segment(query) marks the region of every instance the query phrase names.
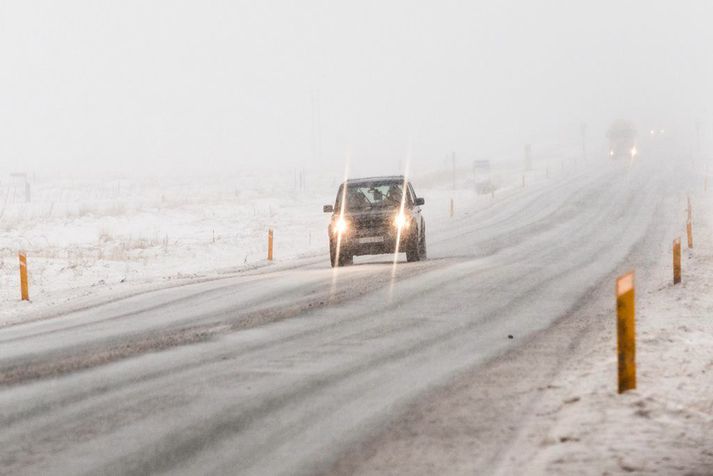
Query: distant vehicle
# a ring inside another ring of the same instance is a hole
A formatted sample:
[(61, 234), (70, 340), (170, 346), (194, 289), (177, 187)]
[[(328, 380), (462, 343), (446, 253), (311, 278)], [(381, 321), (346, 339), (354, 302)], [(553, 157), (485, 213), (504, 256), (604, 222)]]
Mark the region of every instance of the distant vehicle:
[(355, 179), (350, 179), (340, 185), (334, 205), (324, 205), (323, 212), (333, 214), (328, 230), (330, 249), (330, 259), (332, 267), (352, 264), (354, 256), (401, 252), (405, 252), (409, 262), (426, 259), (426, 225), (420, 209), (426, 201), (416, 195), (411, 184), (402, 176), (389, 176)]
[(613, 159), (623, 159), (621, 158), (631, 159), (635, 158), (638, 154), (636, 143), (636, 139), (637, 135), (636, 130), (632, 123), (622, 120), (618, 120), (611, 125), (607, 133), (607, 138), (609, 142), (609, 156)]

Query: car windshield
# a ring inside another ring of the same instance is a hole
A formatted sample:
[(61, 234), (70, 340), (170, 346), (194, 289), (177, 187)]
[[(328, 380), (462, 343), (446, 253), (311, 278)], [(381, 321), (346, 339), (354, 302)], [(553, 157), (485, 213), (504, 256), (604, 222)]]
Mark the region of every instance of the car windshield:
[[(346, 194), (346, 210), (365, 210), (375, 208), (395, 208), (400, 206), (403, 194), (403, 184), (398, 182), (383, 182), (379, 183), (366, 183), (348, 184)], [(337, 200), (337, 209), (341, 209), (342, 189), (341, 187)]]

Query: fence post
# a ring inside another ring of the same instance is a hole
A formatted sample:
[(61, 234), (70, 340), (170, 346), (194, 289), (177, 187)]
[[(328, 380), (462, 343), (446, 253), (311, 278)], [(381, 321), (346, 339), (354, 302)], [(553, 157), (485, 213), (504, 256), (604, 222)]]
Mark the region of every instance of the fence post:
[(273, 230), (269, 228), (268, 233), (268, 245), (267, 260), (272, 262), (273, 258), (273, 240), (274, 242), (273, 234)]

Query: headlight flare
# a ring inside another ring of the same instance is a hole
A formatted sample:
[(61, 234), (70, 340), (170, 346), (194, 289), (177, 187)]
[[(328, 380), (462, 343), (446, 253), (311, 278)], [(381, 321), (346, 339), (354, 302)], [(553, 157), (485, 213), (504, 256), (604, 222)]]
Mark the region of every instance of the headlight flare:
[(333, 225), (333, 233), (339, 237), (340, 237), (348, 231), (349, 227), (349, 223), (341, 216), (336, 219)]
[(393, 224), (397, 229), (399, 231), (400, 231), (405, 228), (409, 228), (410, 223), (409, 222), (406, 216), (401, 212), (394, 217)]
[(410, 162), (412, 155), (412, 141), (409, 140), (406, 160), (404, 172), (404, 178), (401, 201), (398, 214), (395, 218), (395, 224), (397, 228), (397, 233), (392, 270), (391, 279), (389, 289), (389, 303), (392, 300), (394, 287), (396, 270), (398, 261), (399, 247), (401, 239), (402, 226), (398, 226), (398, 221), (406, 221), (404, 211), (407, 192), (407, 181), (409, 170)]
[[(346, 196), (347, 182), (349, 174), (349, 168), (351, 156), (351, 151), (348, 147), (345, 153), (346, 157), (344, 173), (344, 179), (339, 214), (335, 225), (341, 221), (346, 222), (344, 215), (346, 203)], [(330, 292), (330, 303), (336, 294), (337, 279), (339, 268), (339, 257), (341, 253), (342, 233), (336, 233), (336, 246), (335, 263), (333, 269), (332, 280)]]

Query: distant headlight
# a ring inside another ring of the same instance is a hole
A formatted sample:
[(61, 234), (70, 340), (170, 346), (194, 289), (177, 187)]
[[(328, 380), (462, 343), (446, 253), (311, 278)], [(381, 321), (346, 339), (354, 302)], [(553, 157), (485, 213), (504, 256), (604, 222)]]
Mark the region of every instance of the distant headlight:
[(614, 155), (614, 151), (612, 150), (611, 149), (609, 153), (610, 157), (613, 157)]
[(396, 215), (393, 222), (395, 227), (400, 230), (404, 228), (408, 228), (409, 224), (409, 222), (407, 218), (403, 213), (398, 213), (400, 214)]
[(632, 147), (632, 149), (630, 151), (631, 156), (634, 157), (636, 156), (638, 152), (636, 148), (637, 147)]
[(349, 226), (347, 221), (343, 218), (341, 217), (336, 220), (334, 224), (333, 229), (336, 234), (342, 234), (346, 232)]

